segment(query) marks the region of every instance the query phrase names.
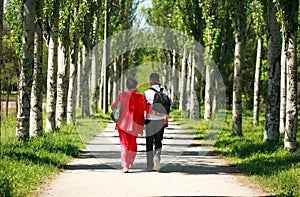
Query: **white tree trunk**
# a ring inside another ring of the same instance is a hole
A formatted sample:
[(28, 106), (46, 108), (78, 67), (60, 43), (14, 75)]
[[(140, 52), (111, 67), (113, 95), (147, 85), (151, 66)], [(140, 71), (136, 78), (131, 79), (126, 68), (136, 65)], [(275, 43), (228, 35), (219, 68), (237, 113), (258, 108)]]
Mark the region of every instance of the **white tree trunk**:
[(24, 9), (23, 14), (23, 41), (22, 48), (23, 54), (22, 58), (23, 62), (20, 71), (20, 75), (18, 93), (18, 107), (16, 125), (16, 137), (20, 140), (25, 140), (29, 138), (29, 129), (30, 107), (30, 98), (32, 82), (32, 68), (34, 64), (34, 43), (35, 21), (35, 0), (28, 0), (23, 2)]
[(233, 99), (232, 114), (233, 126), (232, 124), (233, 132), (233, 133), (237, 135), (241, 135), (242, 133), (242, 107), (241, 88), (241, 83), (240, 85), (241, 79), (241, 39), (240, 41), (237, 34), (236, 36), (235, 50), (234, 67), (234, 72), (233, 91)]
[(186, 98), (187, 102), (186, 107), (187, 112), (190, 113), (191, 107), (191, 103), (193, 98), (189, 97), (193, 94), (191, 94), (192, 87), (191, 87), (192, 71), (192, 66), (194, 66), (190, 63), (188, 63), (187, 66), (187, 70), (188, 72), (186, 78)]
[(51, 27), (49, 38), (48, 51), (48, 61), (47, 82), (47, 90), (46, 117), (46, 125), (45, 132), (49, 132), (55, 129), (55, 115), (56, 103), (56, 99), (55, 94), (56, 96), (57, 69), (57, 65), (58, 41), (58, 33), (59, 29), (58, 25), (59, 11), (59, 3), (57, 2), (53, 2), (54, 9), (53, 12), (53, 19), (51, 25), (50, 23)]
[(67, 68), (69, 56), (68, 58), (69, 50), (64, 47), (63, 43), (59, 43), (58, 52), (58, 62), (57, 81), (57, 89), (56, 108), (56, 127), (60, 128), (62, 124), (66, 117), (66, 113), (65, 102), (67, 93), (66, 92), (66, 87)]
[(204, 104), (205, 102), (204, 111), (204, 120), (206, 120), (207, 121), (211, 119), (212, 107), (212, 83), (211, 74), (211, 70), (210, 66), (206, 66), (205, 83), (205, 99)]
[(235, 31), (236, 29), (235, 38), (235, 42), (234, 63), (234, 69), (233, 90), (233, 96), (232, 115), (233, 125), (232, 123), (233, 134), (236, 135), (242, 135), (242, 96), (241, 77), (242, 55), (242, 51), (244, 38), (245, 18), (244, 16), (245, 12), (245, 6), (244, 8), (245, 1), (243, 0), (239, 0), (241, 1), (236, 1), (236, 13), (237, 15), (235, 19)]
[(190, 55), (192, 56), (192, 60), (191, 81), (190, 102), (191, 100), (190, 107), (190, 118), (196, 120), (198, 120), (200, 117), (199, 103), (198, 101), (196, 87), (197, 82), (196, 79), (196, 69), (195, 60), (193, 56), (194, 55)]
[(81, 107), (82, 97), (82, 88), (81, 90), (82, 84), (82, 70), (83, 66), (82, 66), (84, 61), (83, 58), (84, 50), (83, 48), (79, 48), (78, 53), (77, 71), (77, 80), (76, 78), (77, 83), (76, 86), (77, 84), (76, 93), (76, 105), (79, 109)]
[(183, 50), (182, 60), (181, 69), (181, 73), (179, 87), (179, 111), (183, 111), (186, 110), (186, 104), (185, 102), (187, 98), (186, 97), (186, 85), (187, 87), (186, 80), (186, 76), (187, 56), (187, 52), (185, 47)]
[[(78, 57), (78, 52), (79, 48), (78, 43), (79, 40), (75, 38), (74, 40), (74, 44), (71, 59), (70, 66), (68, 94), (67, 103), (67, 124), (72, 124), (75, 122), (76, 116), (76, 87), (77, 77)], [(74, 36), (77, 37), (77, 35)]]
[(177, 58), (177, 53), (175, 49), (173, 49), (172, 52), (172, 67), (170, 83), (170, 89), (171, 93), (170, 96), (172, 104), (172, 106), (174, 106), (178, 100), (177, 97), (176, 93), (178, 93), (178, 78), (177, 63), (178, 65)]
[(281, 65), (280, 84), (280, 116), (279, 129), (280, 133), (284, 133), (285, 132), (286, 120), (286, 65), (285, 46), (285, 39), (283, 34), (282, 42), (281, 59)]
[(104, 28), (103, 47), (102, 66), (102, 74), (101, 78), (102, 92), (102, 108), (104, 113), (107, 113), (108, 111), (108, 93), (107, 74), (106, 69), (108, 61), (109, 53), (109, 44), (107, 43), (108, 31), (109, 17), (109, 13), (108, 0), (105, 0), (105, 15)]
[(117, 72), (118, 74), (117, 68), (118, 70), (117, 62), (118, 64), (118, 58), (116, 57), (114, 58), (113, 69), (113, 73), (112, 88), (112, 102), (115, 101), (118, 93), (118, 89), (117, 84), (118, 77), (116, 76), (118, 76)]
[(168, 58), (165, 49), (163, 52), (163, 58), (162, 62), (163, 60), (162, 71), (162, 84), (160, 85), (165, 86), (167, 85), (168, 78), (168, 74), (167, 61)]
[(266, 108), (265, 120), (264, 137), (264, 141), (272, 141), (279, 142), (279, 119), (280, 97), (280, 62), (281, 50), (280, 27), (278, 21), (277, 23), (276, 14), (276, 9), (273, 0), (268, 0), (267, 20), (268, 38), (268, 70), (267, 85)]
[(43, 119), (42, 114), (43, 92), (43, 75), (42, 71), (43, 59), (43, 38), (42, 31), (43, 23), (42, 19), (43, 13), (43, 1), (36, 1), (37, 4), (36, 7), (39, 10), (36, 10), (37, 16), (35, 27), (36, 28), (35, 35), (35, 39), (34, 52), (35, 54), (34, 61), (33, 80), (31, 94), (31, 99), (30, 120), (30, 136), (41, 136), (43, 132)]
[(98, 45), (96, 45), (93, 50), (92, 53), (91, 71), (91, 97), (90, 106), (90, 110), (92, 114), (96, 113), (97, 109), (98, 98), (97, 97), (98, 91), (97, 93), (98, 79), (98, 63), (99, 65), (98, 56)]
[(262, 43), (262, 39), (260, 38), (258, 38), (257, 45), (257, 52), (256, 61), (255, 72), (254, 85), (254, 89), (253, 106), (253, 113), (252, 124), (254, 125), (258, 125), (259, 121), (259, 104), (260, 98), (259, 100), (260, 94), (260, 84), (261, 66), (261, 61)]
[(89, 79), (89, 75), (91, 66), (91, 62), (89, 56), (89, 51), (88, 47), (85, 47), (84, 54), (83, 70), (82, 75), (82, 115), (83, 117), (87, 117), (90, 116), (90, 105), (89, 107), (90, 100), (90, 96)]
[[(79, 63), (80, 65), (79, 58), (79, 42), (80, 36), (78, 31), (75, 31), (73, 35), (73, 42), (70, 42), (74, 45), (70, 48), (72, 49), (71, 54), (70, 66), (69, 75), (68, 96), (67, 94), (67, 124), (72, 124), (75, 122), (76, 118), (76, 113), (77, 97), (78, 99), (76, 84), (77, 86), (77, 68)], [(81, 2), (76, 2), (78, 3), (75, 7), (74, 12), (74, 16), (76, 19), (80, 3)]]
[(288, 10), (283, 10), (288, 13), (285, 19), (284, 17), (285, 24), (287, 24), (285, 35), (287, 43), (286, 42), (287, 48), (286, 52), (287, 62), (287, 93), (286, 114), (286, 128), (284, 142), (284, 148), (292, 152), (296, 151), (297, 145), (296, 139), (298, 128), (298, 119), (297, 96), (297, 41), (298, 19), (298, 15), (299, 1), (291, 1)]

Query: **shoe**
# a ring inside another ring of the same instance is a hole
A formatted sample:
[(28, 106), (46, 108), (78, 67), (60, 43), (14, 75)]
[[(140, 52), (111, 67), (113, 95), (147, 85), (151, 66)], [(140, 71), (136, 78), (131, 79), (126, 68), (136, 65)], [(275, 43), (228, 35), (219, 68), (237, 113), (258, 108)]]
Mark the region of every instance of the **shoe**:
[(129, 171), (130, 170), (126, 167), (123, 167), (123, 171), (122, 169), (123, 173), (128, 173)]
[(153, 168), (152, 168), (146, 167), (148, 168), (144, 168), (143, 171), (145, 172), (149, 172), (153, 171)]
[(154, 165), (153, 170), (158, 171), (159, 171), (161, 167), (160, 166), (160, 161), (157, 155), (155, 155), (154, 158)]

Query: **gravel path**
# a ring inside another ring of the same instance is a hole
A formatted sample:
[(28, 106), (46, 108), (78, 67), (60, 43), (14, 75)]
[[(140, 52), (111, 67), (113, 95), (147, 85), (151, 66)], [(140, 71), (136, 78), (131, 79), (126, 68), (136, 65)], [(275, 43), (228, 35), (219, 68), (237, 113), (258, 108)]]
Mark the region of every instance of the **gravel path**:
[(258, 186), (251, 184), (247, 178), (239, 174), (234, 166), (229, 165), (225, 160), (221, 159), (202, 146), (194, 143), (192, 132), (188, 131), (183, 131), (175, 122), (170, 122), (169, 128), (165, 130), (165, 137), (163, 141), (162, 168), (160, 172), (146, 172), (142, 170), (145, 168), (145, 137), (138, 137), (138, 153), (135, 161), (129, 173), (122, 173), (120, 165), (120, 149), (117, 131), (114, 130), (114, 123), (108, 124), (107, 128), (87, 144), (87, 149), (82, 152), (77, 159), (70, 163), (65, 171), (60, 174), (50, 183), (46, 187), (44, 191), (40, 196), (44, 197), (81, 196), (87, 197), (100, 196), (116, 196), (120, 197), (125, 196), (131, 197), (136, 196), (238, 196), (268, 196)]

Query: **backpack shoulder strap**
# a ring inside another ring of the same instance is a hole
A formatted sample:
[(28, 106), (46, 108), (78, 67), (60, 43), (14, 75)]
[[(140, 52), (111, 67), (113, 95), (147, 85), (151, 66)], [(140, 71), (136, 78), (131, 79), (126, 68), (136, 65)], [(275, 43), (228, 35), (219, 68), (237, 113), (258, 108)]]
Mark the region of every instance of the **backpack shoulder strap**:
[(151, 87), (152, 88), (148, 88), (156, 92), (159, 92), (157, 90)]

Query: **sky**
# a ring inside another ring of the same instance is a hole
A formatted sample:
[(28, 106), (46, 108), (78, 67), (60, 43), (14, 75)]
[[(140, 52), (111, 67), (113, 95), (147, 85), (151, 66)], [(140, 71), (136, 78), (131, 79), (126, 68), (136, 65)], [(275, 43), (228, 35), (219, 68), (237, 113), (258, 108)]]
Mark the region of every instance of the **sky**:
[(137, 16), (141, 18), (140, 19), (141, 23), (140, 22), (139, 28), (143, 28), (148, 26), (146, 23), (145, 17), (141, 14), (140, 9), (143, 7), (147, 8), (152, 6), (152, 0), (145, 0), (141, 3), (140, 3), (137, 10), (138, 14)]

